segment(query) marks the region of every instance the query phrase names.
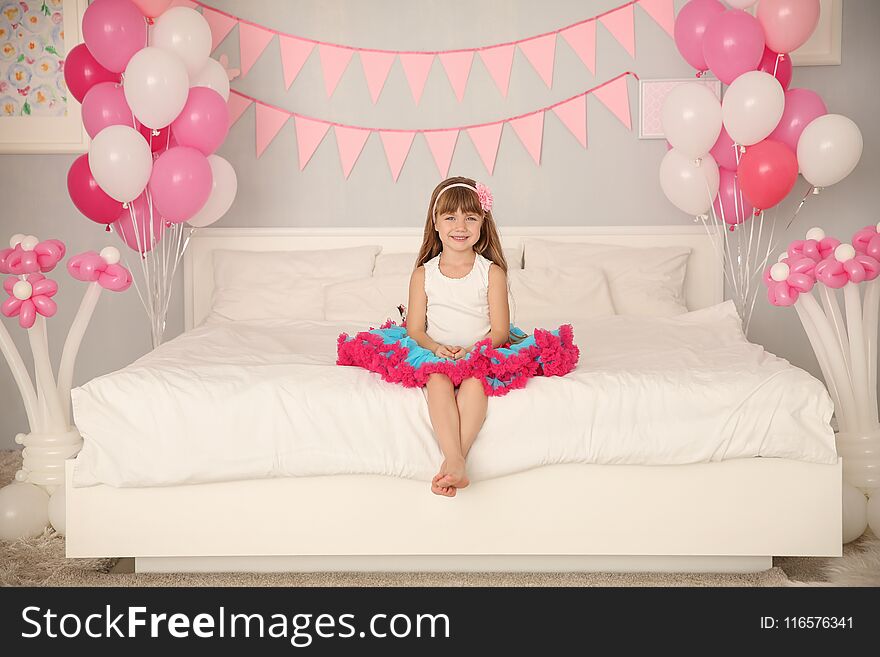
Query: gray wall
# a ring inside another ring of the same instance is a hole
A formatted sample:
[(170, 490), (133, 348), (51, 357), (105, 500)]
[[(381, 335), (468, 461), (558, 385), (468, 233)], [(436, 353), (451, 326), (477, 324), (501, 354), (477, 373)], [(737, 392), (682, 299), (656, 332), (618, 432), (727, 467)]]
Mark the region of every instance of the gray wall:
[[(636, 8), (637, 57), (634, 62), (601, 26), (597, 31), (597, 72), (593, 77), (562, 39), (558, 41), (554, 85), (549, 91), (518, 51), (515, 56), (508, 99), (503, 99), (476, 57), (463, 103), (458, 104), (436, 60), (418, 108), (413, 103), (400, 63), (395, 61), (378, 104), (372, 105), (356, 56), (331, 99), (326, 99), (317, 53), (313, 53), (289, 92), (285, 91), (275, 39), (248, 75), (232, 84), (244, 93), (304, 114), (350, 124), (397, 127), (438, 127), (490, 121), (543, 107), (579, 93), (628, 69), (645, 78), (692, 76), (670, 38), (642, 10)], [(589, 149), (584, 150), (553, 115), (546, 117), (541, 167), (535, 165), (510, 129), (504, 130), (493, 177), (488, 175), (466, 135), (462, 135), (449, 172), (482, 179), (494, 190), (497, 220), (502, 225), (684, 224), (691, 221), (665, 199), (658, 184), (658, 167), (665, 150), (664, 141), (637, 139), (638, 92), (635, 82), (629, 82), (634, 132), (628, 132), (595, 98), (588, 98)], [(254, 108), (250, 108), (233, 128), (219, 152), (235, 166), (240, 186), (235, 204), (217, 226), (422, 226), (428, 198), (439, 177), (423, 139), (417, 137), (397, 183), (392, 182), (378, 135), (371, 135), (348, 181), (343, 179), (332, 132), (302, 172), (298, 170), (294, 126), (290, 121), (258, 161), (254, 154)], [(378, 48), (440, 50), (499, 43), (559, 28), (621, 4), (620, 0), (530, 2), (526, 0), (447, 0), (443, 1), (265, 0), (252, 2), (213, 0), (214, 6), (279, 30), (331, 42)], [(830, 111), (850, 116), (862, 129), (866, 147), (860, 165), (845, 181), (810, 199), (783, 242), (799, 237), (814, 224), (846, 240), (859, 227), (880, 220), (876, 208), (880, 103), (875, 65), (880, 59), (880, 4), (872, 0), (846, 0), (844, 11), (842, 66), (796, 67), (792, 85), (814, 89), (827, 101)], [(115, 243), (116, 238), (78, 214), (68, 199), (64, 178), (74, 155), (8, 155), (0, 157), (0, 239), (19, 231), (63, 239), (72, 253)], [(124, 366), (150, 349), (146, 317), (133, 290), (121, 295), (104, 294), (83, 344), (76, 368), (76, 384)], [(819, 370), (794, 311), (772, 307), (759, 297), (749, 339), (817, 375)], [(14, 448), (13, 435), (28, 428), (12, 377), (0, 364), (0, 448)], [(50, 323), (51, 348), (55, 362), (83, 291), (83, 284), (60, 275), (59, 313)], [(183, 330), (180, 276), (168, 320), (168, 338)], [(213, 55), (228, 54), (233, 65), (239, 58), (235, 30)], [(28, 362), (25, 334), (5, 319)], [(802, 179), (791, 196), (806, 187)]]

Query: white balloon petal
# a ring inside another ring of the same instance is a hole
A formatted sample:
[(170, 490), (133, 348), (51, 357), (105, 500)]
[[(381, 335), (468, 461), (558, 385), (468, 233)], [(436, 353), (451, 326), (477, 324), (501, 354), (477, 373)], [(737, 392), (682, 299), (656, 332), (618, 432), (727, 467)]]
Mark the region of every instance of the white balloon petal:
[(48, 511), (49, 496), (43, 489), (31, 483), (16, 482), (0, 489), (0, 540), (11, 541), (20, 538), (28, 538), (40, 535), (49, 524)]
[(867, 527), (867, 500), (862, 491), (844, 482), (842, 488), (842, 514), (843, 518), (842, 537), (843, 543), (849, 543), (862, 535)]

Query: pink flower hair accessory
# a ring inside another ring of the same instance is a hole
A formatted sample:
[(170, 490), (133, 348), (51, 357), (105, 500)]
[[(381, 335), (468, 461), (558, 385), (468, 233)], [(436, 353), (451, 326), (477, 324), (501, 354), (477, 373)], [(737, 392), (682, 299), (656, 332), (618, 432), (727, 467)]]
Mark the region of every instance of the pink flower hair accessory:
[(86, 282), (97, 282), (102, 288), (112, 291), (121, 292), (129, 288), (132, 283), (132, 277), (128, 269), (118, 263), (121, 257), (119, 251), (114, 247), (106, 247), (99, 253), (92, 251), (85, 252), (72, 257), (67, 264), (68, 271), (73, 278)]
[(811, 258), (815, 263), (831, 256), (835, 248), (840, 245), (840, 241), (835, 238), (826, 236), (825, 231), (818, 227), (814, 227), (807, 231), (805, 240), (796, 240), (791, 243), (788, 249), (789, 256), (805, 256)]
[(848, 244), (841, 244), (834, 250), (833, 255), (816, 263), (815, 272), (817, 280), (830, 287), (836, 289), (844, 287), (849, 282), (858, 283), (875, 279), (880, 273), (880, 262), (871, 256), (857, 253), (854, 247)]
[(18, 316), (20, 326), (25, 329), (30, 329), (34, 324), (37, 312), (45, 317), (51, 317), (57, 312), (57, 304), (50, 298), (57, 293), (57, 284), (52, 280), (38, 273), (28, 274), (24, 280), (11, 276), (4, 281), (4, 289), (9, 296), (0, 307), (0, 313), (7, 317)]
[(59, 240), (52, 239), (40, 242), (35, 236), (16, 234), (10, 241), (10, 248), (0, 251), (0, 273), (18, 275), (52, 271), (65, 254), (65, 245)]
[(805, 257), (800, 257), (795, 259), (785, 259), (791, 260), (791, 264), (785, 261), (780, 261), (765, 269), (763, 278), (768, 290), (768, 299), (771, 304), (777, 306), (791, 306), (796, 302), (800, 294), (810, 292), (816, 282), (813, 276), (798, 270), (807, 267), (806, 261), (813, 262)]
[(490, 212), (492, 209), (494, 201), (493, 195), (487, 186), (481, 183), (476, 183), (476, 189), (477, 195), (482, 209), (486, 212)]
[(865, 254), (880, 260), (880, 222), (877, 225), (867, 226), (855, 233), (852, 239), (852, 244), (858, 254)]

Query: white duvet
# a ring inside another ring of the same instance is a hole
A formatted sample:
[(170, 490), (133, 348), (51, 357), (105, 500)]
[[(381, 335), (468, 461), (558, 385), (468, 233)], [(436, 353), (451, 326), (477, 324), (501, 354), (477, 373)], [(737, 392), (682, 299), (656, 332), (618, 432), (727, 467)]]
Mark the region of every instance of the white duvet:
[[(443, 459), (432, 432), (424, 391), (385, 383), (375, 373), (335, 365), (336, 339), (342, 330), (352, 335), (366, 326), (328, 321), (299, 321), (273, 324), (233, 322), (206, 325), (181, 335), (123, 369), (95, 379), (73, 391), (74, 418), (85, 444), (75, 463), (74, 485), (153, 486), (284, 476), (370, 473), (429, 480)], [(468, 459), (472, 480), (496, 477), (548, 464), (575, 462), (606, 464), (681, 464), (760, 456), (828, 463), (837, 461), (830, 419), (834, 406), (820, 381), (744, 339), (732, 301), (671, 318), (609, 317), (573, 325), (581, 356), (577, 369), (565, 377), (535, 378), (523, 389), (489, 400), (487, 419)]]

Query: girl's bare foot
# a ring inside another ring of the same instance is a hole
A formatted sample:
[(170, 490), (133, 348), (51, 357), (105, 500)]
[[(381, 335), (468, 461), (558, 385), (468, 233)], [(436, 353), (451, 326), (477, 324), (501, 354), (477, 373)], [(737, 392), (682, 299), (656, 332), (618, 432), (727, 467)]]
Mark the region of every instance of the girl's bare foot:
[(452, 487), (455, 489), (463, 488), (469, 485), (469, 480), (465, 471), (465, 459), (462, 457), (454, 457), (445, 459), (440, 469), (434, 480), (439, 487)]
[(434, 494), (443, 496), (452, 497), (456, 495), (457, 489), (451, 486), (443, 486), (438, 484), (438, 480), (445, 475), (438, 473), (433, 479), (431, 483), (431, 490)]

